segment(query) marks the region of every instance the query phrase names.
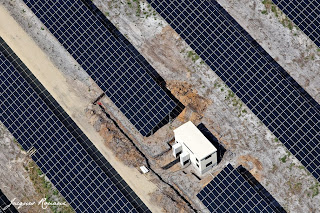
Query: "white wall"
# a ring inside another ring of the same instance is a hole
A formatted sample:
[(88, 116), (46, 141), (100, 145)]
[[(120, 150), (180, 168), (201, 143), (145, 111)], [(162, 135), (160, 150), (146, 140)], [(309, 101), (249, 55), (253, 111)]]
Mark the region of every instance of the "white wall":
[(180, 135), (176, 134), (175, 135), (175, 142), (181, 144), (182, 146), (182, 152), (186, 152), (189, 153), (190, 157), (191, 165), (192, 163), (194, 167), (200, 172), (200, 169), (196, 166), (196, 162), (194, 154), (186, 147), (182, 141), (183, 141), (182, 137)]
[[(192, 152), (192, 150), (190, 150), (181, 142), (181, 143), (179, 142), (179, 136), (176, 135), (176, 143), (182, 144), (182, 152), (186, 152), (189, 153), (190, 157), (191, 164), (192, 164), (199, 174), (203, 174), (207, 171), (211, 169), (212, 167), (217, 165), (217, 152), (215, 152), (210, 155), (213, 155), (209, 158), (205, 160), (201, 160), (194, 155)], [(209, 162), (213, 162), (212, 163), (210, 166), (206, 167), (206, 166)], [(180, 141), (182, 141), (182, 139), (180, 139)], [(198, 160), (197, 162), (196, 157)], [(199, 167), (197, 165), (198, 163)]]
[[(212, 153), (210, 158), (204, 160), (204, 159), (201, 160), (199, 165), (200, 167), (200, 174), (202, 174), (209, 170), (213, 167), (217, 165), (217, 152), (213, 152), (215, 153)], [(209, 166), (207, 167), (205, 166), (209, 163), (211, 162), (213, 163)]]
[[(175, 139), (176, 143), (178, 143), (182, 145), (182, 152), (185, 152), (189, 153), (191, 163), (200, 175), (202, 175), (213, 167), (217, 165), (217, 152), (211, 153), (212, 156), (206, 160), (197, 158), (198, 160), (197, 162), (196, 157), (198, 157), (194, 155), (191, 150), (188, 149), (183, 142), (183, 137), (180, 136), (182, 135), (176, 134), (175, 135)], [(212, 163), (210, 166), (206, 167), (206, 166), (209, 162), (213, 162)], [(199, 167), (197, 165), (198, 163)]]

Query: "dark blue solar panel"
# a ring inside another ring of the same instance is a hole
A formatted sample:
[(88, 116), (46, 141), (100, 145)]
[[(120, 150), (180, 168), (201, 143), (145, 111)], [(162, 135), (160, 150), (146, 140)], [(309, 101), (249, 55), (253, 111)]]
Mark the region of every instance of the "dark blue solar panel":
[[(0, 96), (3, 100), (0, 104), (1, 111), (0, 120), (9, 130), (26, 151), (33, 147), (37, 150), (32, 158), (60, 192), (77, 212), (116, 212), (137, 212), (133, 207), (100, 168), (93, 160), (42, 100), (22, 77), (0, 51), (0, 66), (1, 70), (0, 75)], [(122, 205), (117, 205), (121, 201)]]
[(258, 117), (302, 163), (319, 182), (320, 180), (320, 105), (305, 92), (250, 36), (216, 1), (204, 1), (192, 0), (188, 1), (170, 0), (148, 0), (151, 4), (180, 35), (196, 52), (220, 77), (232, 90)]
[(207, 185), (197, 195), (197, 196), (210, 212), (222, 213), (229, 212), (254, 212), (258, 213), (265, 212), (278, 212), (271, 203), (269, 203), (264, 199), (260, 195), (244, 178), (237, 170), (233, 168), (231, 164), (229, 164)]
[[(146, 71), (160, 86), (165, 86), (164, 81), (160, 75), (157, 72), (147, 61), (138, 51), (126, 38), (108, 19), (103, 12), (101, 12), (91, 0), (81, 0), (89, 9), (109, 31), (117, 40), (119, 42), (125, 47), (129, 50), (132, 55), (136, 60)], [(167, 88), (163, 87), (161, 87), (165, 90)]]
[(34, 13), (77, 61), (106, 94), (116, 105), (143, 136), (149, 135), (156, 126), (171, 113), (177, 104), (167, 95), (163, 91), (160, 87), (146, 72), (126, 48), (121, 45), (117, 40), (80, 0), (71, 0), (60, 2), (56, 1), (24, 0)]
[(312, 1), (308, 0), (271, 0), (298, 26), (312, 41), (314, 41), (317, 46), (320, 47), (320, 2), (315, 0)]

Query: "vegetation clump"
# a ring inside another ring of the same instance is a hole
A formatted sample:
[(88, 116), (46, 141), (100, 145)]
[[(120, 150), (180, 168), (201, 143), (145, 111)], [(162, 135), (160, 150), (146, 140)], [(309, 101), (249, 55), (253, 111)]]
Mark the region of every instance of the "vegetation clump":
[(273, 0), (263, 0), (262, 3), (265, 7), (265, 10), (262, 10), (261, 13), (266, 15), (270, 13), (270, 12), (274, 14), (282, 24), (284, 26), (288, 28), (292, 31), (295, 25), (294, 24), (277, 6), (271, 1)]
[[(27, 171), (32, 182), (35, 188), (36, 192), (40, 194), (43, 198), (46, 198), (46, 202), (55, 203), (53, 202), (67, 203), (67, 201), (60, 194), (58, 190), (54, 188), (50, 182), (46, 180), (45, 176), (40, 169), (36, 164), (34, 161), (30, 161), (27, 167), (25, 167), (26, 171)], [(74, 212), (73, 208), (69, 205), (66, 206), (62, 205), (56, 206), (54, 205), (50, 205), (51, 210), (55, 213), (57, 212), (72, 213)]]

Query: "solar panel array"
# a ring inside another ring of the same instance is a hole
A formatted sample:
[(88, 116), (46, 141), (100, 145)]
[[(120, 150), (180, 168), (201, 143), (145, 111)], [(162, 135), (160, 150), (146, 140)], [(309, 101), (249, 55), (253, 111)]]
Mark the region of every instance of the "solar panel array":
[(172, 112), (176, 106), (176, 104), (145, 71), (125, 47), (122, 46), (117, 40), (80, 0), (57, 1), (51, 0), (47, 1), (37, 0), (23, 0), (27, 5), (66, 49), (107, 95), (143, 136), (148, 136), (156, 126)]
[(87, 7), (97, 18), (123, 47), (125, 47), (141, 66), (152, 78), (165, 92), (177, 105), (174, 109), (170, 114), (170, 116), (168, 116), (159, 123), (153, 130), (154, 133), (163, 126), (179, 115), (184, 109), (184, 105), (170, 92), (166, 86), (166, 82), (152, 66), (148, 62), (139, 52), (127, 39), (108, 19), (103, 12), (99, 10), (92, 0), (81, 0)]
[(30, 85), (33, 89), (47, 105), (57, 117), (70, 132), (92, 158), (111, 180), (123, 194), (128, 200), (137, 210), (139, 212), (151, 212), (148, 208), (122, 178), (95, 146), (87, 137), (70, 117), (51, 95), (36, 78), (32, 73), (17, 56), (0, 36), (0, 50), (4, 55), (11, 63), (21, 75)]
[(18, 213), (17, 209), (12, 205), (11, 204), (10, 200), (8, 200), (8, 199), (5, 195), (1, 190), (0, 188), (0, 213)]
[(208, 1), (190, 0), (191, 1), (169, 0), (147, 0), (157, 11), (180, 35), (211, 68), (252, 111), (279, 139), (293, 155), (297, 157), (316, 179), (320, 182), (320, 105), (305, 92), (261, 47), (215, 0)]
[(272, 0), (297, 26), (313, 41), (314, 41), (317, 46), (320, 47), (320, 1), (300, 0)]
[(60, 192), (77, 212), (137, 212), (124, 196), (106, 175), (47, 106), (39, 96), (34, 92), (30, 86), (21, 76), (9, 61), (0, 52), (0, 65), (1, 69), (0, 76), (0, 107), (1, 109), (0, 120), (9, 130), (26, 151), (35, 147), (36, 151), (32, 158)]
[(256, 190), (259, 194), (270, 206), (275, 212), (279, 213), (283, 213), (287, 212), (285, 210), (273, 197), (258, 181), (252, 174), (241, 165), (235, 169), (240, 173), (245, 180)]
[(231, 164), (229, 164), (207, 185), (197, 195), (197, 196), (210, 212), (222, 213), (229, 212), (254, 212), (258, 213), (267, 212), (275, 212), (268, 202), (266, 202), (259, 194), (241, 175), (237, 170), (233, 168)]
[[(127, 39), (108, 19), (96, 6), (93, 2), (92, 0), (81, 0), (88, 8), (99, 20), (117, 40), (121, 45), (127, 49), (136, 60), (144, 69), (157, 83), (162, 85), (164, 81), (160, 75), (157, 72), (147, 61), (138, 51)], [(162, 89), (167, 89), (164, 87), (162, 87)]]

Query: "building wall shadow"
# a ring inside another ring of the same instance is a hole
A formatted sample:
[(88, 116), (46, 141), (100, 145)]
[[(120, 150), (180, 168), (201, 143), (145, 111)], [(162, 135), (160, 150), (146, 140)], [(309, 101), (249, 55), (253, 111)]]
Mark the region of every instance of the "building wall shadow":
[(218, 140), (206, 127), (203, 123), (200, 123), (197, 127), (202, 133), (217, 149), (217, 163), (219, 164), (221, 161), (226, 151), (226, 149), (224, 147)]

